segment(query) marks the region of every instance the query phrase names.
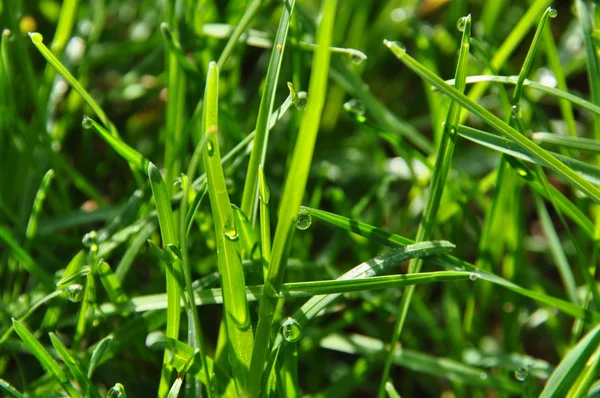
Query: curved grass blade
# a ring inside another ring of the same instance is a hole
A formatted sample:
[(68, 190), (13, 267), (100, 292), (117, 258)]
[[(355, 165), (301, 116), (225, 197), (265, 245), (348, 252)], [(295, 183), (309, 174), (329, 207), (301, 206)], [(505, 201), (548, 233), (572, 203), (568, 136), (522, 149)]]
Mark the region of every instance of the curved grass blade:
[[(548, 164), (541, 160), (535, 155), (508, 139), (473, 128), (461, 124), (458, 128), (458, 132), (460, 136), (504, 154), (538, 165), (548, 167)], [(548, 153), (554, 156), (564, 164), (587, 180), (595, 184), (600, 184), (600, 168), (563, 155), (548, 151)]]
[(217, 64), (211, 61), (208, 72), (204, 101), (202, 130), (207, 139), (204, 151), (204, 164), (207, 176), (208, 190), (215, 227), (215, 235), (217, 243), (217, 252), (218, 268), (221, 275), (228, 337), (230, 348), (230, 360), (234, 375), (237, 389), (239, 394), (246, 394), (248, 378), (248, 370), (253, 342), (253, 335), (249, 309), (245, 293), (245, 282), (240, 255), (239, 235), (236, 229), (233, 213), (225, 182), (217, 136), (218, 128), (218, 92), (219, 74)]
[[(158, 215), (160, 229), (162, 240), (162, 247), (165, 248), (169, 245), (177, 245), (175, 228), (172, 209), (166, 186), (160, 172), (153, 163), (148, 162), (148, 175)], [(176, 339), (178, 338), (180, 323), (180, 305), (181, 289), (180, 284), (182, 279), (180, 273), (179, 267), (165, 263), (166, 273), (166, 286), (168, 302), (167, 313), (167, 328), (166, 332), (167, 336)], [(161, 385), (163, 389), (170, 384), (172, 370), (168, 362), (168, 354), (166, 351), (163, 358), (163, 369), (161, 373)]]
[(53, 376), (70, 397), (80, 397), (79, 393), (71, 384), (66, 375), (49, 353), (27, 328), (16, 320), (12, 318), (12, 323), (16, 333), (17, 333), (25, 345), (38, 360), (46, 372)]
[(458, 103), (464, 108), (468, 110), (480, 118), (485, 122), (512, 140), (523, 149), (528, 151), (547, 166), (583, 192), (596, 203), (600, 203), (600, 190), (596, 187), (584, 179), (576, 172), (568, 167), (554, 156), (543, 149), (521, 134), (513, 128), (460, 92), (453, 87), (448, 85), (440, 78), (419, 63), (406, 53), (405, 49), (397, 44), (386, 40), (384, 43), (394, 54), (399, 60), (425, 80), (436, 87)]
[(569, 352), (562, 360), (550, 377), (539, 398), (562, 397), (567, 396), (567, 393), (574, 384), (581, 373), (584, 372), (587, 366), (596, 366), (597, 359), (590, 361), (592, 354), (595, 353), (600, 345), (600, 324), (585, 335)]
[(269, 118), (274, 105), (276, 90), (286, 45), (289, 26), (295, 3), (295, 0), (286, 0), (283, 5), (283, 9), (275, 39), (265, 80), (265, 85), (259, 109), (255, 131), (254, 143), (248, 166), (244, 187), (241, 205), (241, 209), (249, 218), (253, 225), (256, 212), (256, 202), (258, 195), (259, 169), (264, 166), (265, 159), (269, 136)]
[(88, 369), (87, 374), (87, 378), (90, 380), (94, 372), (97, 367), (101, 362), (103, 356), (107, 349), (113, 341), (113, 336), (109, 335), (98, 342), (94, 348), (93, 348)]
[(124, 312), (125, 312), (132, 306), (129, 298), (123, 289), (119, 280), (113, 272), (109, 264), (102, 259), (99, 263), (97, 272), (100, 278), (102, 284), (111, 302), (113, 303)]
[(182, 376), (178, 376), (173, 384), (170, 389), (167, 395), (167, 398), (177, 398), (179, 394), (181, 388), (183, 384), (183, 378)]
[(101, 396), (89, 378), (85, 374), (75, 359), (68, 350), (54, 333), (49, 333), (50, 339), (53, 346), (65, 365), (69, 370), (83, 391), (83, 396), (86, 397), (101, 398)]
[(168, 23), (164, 22), (160, 26), (161, 33), (169, 51), (174, 55), (182, 68), (189, 72), (193, 73), (196, 77), (200, 76), (200, 72), (198, 69), (186, 56), (178, 40), (174, 37), (172, 33), (171, 28)]
[(25, 234), (26, 240), (24, 246), (25, 250), (27, 250), (31, 241), (35, 236), (37, 232), (38, 222), (39, 216), (45, 199), (47, 194), (47, 191), (54, 176), (54, 170), (50, 168), (43, 177), (35, 197), (33, 205), (31, 214), (28, 221)]
[(217, 63), (219, 69), (223, 68), (231, 53), (233, 49), (238, 42), (241, 36), (251, 22), (254, 17), (260, 8), (264, 1), (265, 0), (251, 0), (241, 19), (237, 24), (227, 43), (220, 56)]
[(329, 72), (330, 54), (328, 48), (331, 42), (337, 4), (336, 0), (325, 0), (322, 5), (322, 18), (317, 35), (318, 50), (316, 51), (309, 86), (310, 99), (302, 119), (283, 193), (268, 271), (265, 281), (265, 291), (260, 304), (255, 344), (252, 354), (249, 391), (252, 397), (259, 395), (260, 384), (270, 341), (270, 337), (273, 318), (278, 300), (277, 293), (283, 281), (284, 267), (290, 246), (298, 213), (304, 194), (322, 112), (324, 107)]

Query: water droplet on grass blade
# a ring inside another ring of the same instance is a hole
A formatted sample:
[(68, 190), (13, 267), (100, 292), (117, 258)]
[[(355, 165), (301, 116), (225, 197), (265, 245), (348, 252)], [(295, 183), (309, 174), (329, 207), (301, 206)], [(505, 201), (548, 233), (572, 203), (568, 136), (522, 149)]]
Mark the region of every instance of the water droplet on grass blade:
[(30, 32), (29, 35), (31, 39), (34, 43), (42, 43), (43, 41), (43, 37), (40, 33), (36, 32)]
[(474, 281), (478, 279), (479, 275), (476, 273), (472, 273), (469, 275), (469, 279), (472, 281)]
[(214, 152), (214, 146), (210, 139), (207, 142), (206, 146), (207, 152), (209, 156), (213, 156)]
[(401, 58), (406, 54), (406, 49), (404, 45), (400, 42), (396, 41), (392, 41), (386, 40), (384, 38), (384, 43), (392, 52), (396, 57)]
[(107, 393), (107, 398), (121, 398), (125, 396), (125, 390), (123, 385), (119, 383), (116, 383)]
[(312, 222), (312, 218), (310, 214), (306, 209), (302, 208), (301, 208), (298, 214), (297, 223), (296, 222), (296, 227), (301, 230), (305, 230), (309, 228), (311, 226)]
[(76, 303), (81, 301), (83, 297), (84, 292), (83, 287), (81, 284), (72, 284), (74, 285), (70, 285), (67, 289), (69, 302), (70, 301)]
[(87, 116), (84, 116), (82, 122), (82, 127), (86, 129), (91, 129), (93, 125), (92, 119)]
[(550, 18), (556, 18), (558, 14), (558, 11), (556, 9), (552, 8), (550, 8), (549, 14)]
[(349, 50), (348, 55), (350, 59), (350, 60), (353, 64), (358, 65), (364, 62), (367, 58), (367, 56), (363, 53), (359, 51), (355, 50)]
[(282, 335), (286, 341), (291, 342), (296, 342), (301, 338), (303, 331), (302, 327), (299, 322), (293, 318), (289, 317), (282, 323), (281, 331)]
[(515, 369), (514, 375), (517, 380), (523, 382), (521, 381), (525, 381), (528, 376), (528, 370), (524, 368), (520, 368), (516, 370)]
[(352, 113), (358, 116), (363, 116), (365, 112), (365, 106), (361, 100), (357, 99), (353, 99), (346, 102), (343, 106), (344, 110), (350, 113)]
[(305, 91), (301, 91), (297, 93), (296, 101), (295, 99), (294, 103), (295, 107), (299, 110), (303, 111), (306, 109), (307, 103), (307, 94)]
[(521, 107), (518, 105), (513, 105), (511, 109), (511, 117), (514, 119), (518, 119), (518, 120), (522, 119), (523, 115), (523, 113)]
[(239, 236), (235, 228), (224, 229), (223, 236), (224, 234), (225, 238), (231, 241), (237, 241), (239, 238)]
[(457, 28), (460, 32), (464, 32), (465, 27), (467, 22), (468, 17), (462, 17), (457, 20)]
[(88, 248), (95, 253), (98, 249), (98, 236), (96, 231), (92, 231), (86, 234), (85, 234), (82, 240), (82, 244), (87, 248)]

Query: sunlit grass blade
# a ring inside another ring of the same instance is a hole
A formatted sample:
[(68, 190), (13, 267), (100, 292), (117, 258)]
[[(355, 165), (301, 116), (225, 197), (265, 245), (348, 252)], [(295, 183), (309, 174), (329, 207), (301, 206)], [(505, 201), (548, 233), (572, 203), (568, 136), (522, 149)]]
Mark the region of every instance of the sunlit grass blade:
[(537, 142), (542, 144), (544, 143), (553, 144), (560, 147), (575, 149), (587, 152), (599, 154), (600, 152), (600, 143), (598, 140), (594, 139), (578, 137), (562, 136), (556, 134), (541, 132), (532, 134), (532, 139)]
[[(462, 125), (458, 127), (458, 132), (460, 136), (504, 154), (538, 165), (547, 167), (548, 164), (529, 151), (518, 145), (514, 141), (467, 126)], [(549, 151), (547, 153), (555, 157), (565, 165), (589, 181), (597, 185), (600, 184), (600, 168), (560, 154)]]
[[(412, 370), (463, 383), (468, 385), (499, 389), (514, 394), (520, 394), (522, 389), (516, 380), (512, 380), (504, 376), (490, 374), (481, 369), (469, 366), (451, 359), (436, 357), (406, 348), (395, 348), (393, 363)], [(321, 347), (344, 353), (364, 355), (374, 354), (384, 349), (384, 344), (379, 340), (362, 335), (354, 335), (345, 336), (331, 334), (320, 341)]]
[[(177, 245), (177, 236), (173, 218), (173, 214), (170, 199), (165, 183), (158, 169), (151, 161), (148, 165), (148, 176), (158, 214), (163, 249), (170, 245)], [(166, 286), (168, 299), (167, 318), (167, 336), (176, 339), (178, 338), (180, 323), (180, 305), (181, 289), (180, 284), (182, 280), (179, 268), (171, 264), (165, 264), (166, 272)], [(168, 353), (165, 352), (163, 360), (163, 367), (160, 384), (162, 390), (168, 389), (171, 382), (171, 368), (168, 362)]]
[(12, 321), (14, 329), (24, 343), (27, 348), (38, 360), (46, 372), (53, 376), (70, 397), (80, 397), (79, 393), (72, 385), (64, 372), (44, 347), (26, 327), (14, 319)]
[(24, 398), (24, 395), (22, 394), (16, 389), (6, 381), (4, 379), (0, 379), (0, 390), (4, 391), (4, 393), (6, 393), (8, 397), (19, 398)]
[[(415, 241), (419, 242), (431, 239), (448, 174), (451, 166), (461, 109), (456, 102), (452, 102), (449, 107), (442, 133), (442, 136), (431, 178), (430, 190), (417, 233)], [(457, 92), (462, 93), (466, 86), (465, 80), (467, 75), (467, 70), (469, 55), (469, 44), (471, 33), (471, 15), (461, 18), (462, 36), (455, 76)], [(392, 340), (390, 346), (395, 347), (401, 333), (414, 291), (414, 287), (409, 287), (402, 296), (393, 330)], [(385, 386), (388, 381), (390, 369), (393, 359), (393, 353), (391, 349), (386, 360), (380, 383), (378, 397), (383, 398), (385, 395)], [(418, 273), (422, 266), (422, 260), (418, 258), (410, 260), (408, 273)]]
[(149, 161), (144, 156), (121, 140), (120, 138), (110, 133), (97, 123), (85, 115), (82, 124), (83, 128), (91, 128), (124, 159), (142, 172), (147, 172)]
[(254, 398), (259, 395), (260, 383), (269, 346), (272, 322), (278, 300), (276, 295), (282, 283), (285, 270), (285, 264), (294, 230), (298, 212), (303, 199), (324, 104), (328, 81), (330, 54), (328, 48), (331, 43), (337, 2), (333, 0), (326, 0), (322, 6), (322, 18), (317, 35), (317, 43), (319, 47), (315, 54), (309, 88), (310, 98), (302, 119), (283, 193), (281, 199), (281, 204), (267, 276), (265, 280), (265, 292), (260, 305), (255, 344), (252, 354), (249, 391)]
[(385, 385), (385, 390), (388, 395), (389, 398), (401, 398), (397, 391), (392, 383), (393, 382), (388, 381)]
[(577, 187), (595, 202), (600, 203), (600, 190), (584, 179), (576, 172), (565, 165), (553, 155), (547, 152), (494, 115), (448, 84), (425, 68), (410, 56), (406, 52), (402, 47), (395, 43), (387, 41), (384, 44), (393, 52), (396, 57), (408, 67), (424, 79), (457, 102), (463, 107), (480, 118), (485, 122), (512, 140), (522, 148), (528, 151), (546, 165), (570, 183)]
[(11, 233), (5, 226), (0, 226), (0, 240), (4, 242), (12, 252), (13, 256), (19, 261), (21, 266), (29, 273), (34, 276), (50, 290), (54, 290), (54, 286), (55, 286), (53, 278), (26, 252), (20, 246)]
[(65, 365), (69, 370), (83, 391), (83, 397), (100, 398), (101, 396), (96, 388), (86, 375), (83, 370), (77, 362), (77, 361), (54, 333), (50, 333), (49, 335), (52, 344)]
[(38, 50), (44, 57), (69, 84), (79, 93), (105, 126), (110, 129), (112, 134), (115, 135), (116, 131), (114, 127), (103, 110), (81, 84), (43, 43), (43, 36), (39, 33), (29, 33), (30, 37), (33, 43)]
[(259, 168), (259, 189), (260, 211), (260, 237), (261, 251), (263, 263), (263, 280), (267, 278), (268, 264), (270, 263), (271, 247), (271, 237), (270, 214), (269, 202), (270, 200), (270, 191), (265, 180), (263, 168)]
[(31, 241), (36, 235), (37, 231), (39, 216), (51, 182), (54, 176), (54, 170), (50, 169), (46, 173), (42, 179), (34, 200), (32, 211), (27, 224), (25, 236), (26, 236), (26, 248), (31, 242)]
[(121, 308), (125, 313), (130, 305), (130, 299), (123, 289), (119, 280), (117, 279), (110, 266), (106, 261), (102, 260), (98, 264), (98, 273), (101, 282), (111, 302), (113, 302), (116, 306)]
[(193, 224), (194, 218), (198, 210), (203, 199), (207, 192), (207, 183), (205, 179), (199, 189), (189, 207), (186, 217), (186, 235), (189, 235), (191, 228)]
[(251, 153), (245, 181), (241, 205), (241, 209), (249, 218), (252, 223), (254, 222), (256, 209), (256, 202), (258, 198), (259, 170), (264, 164), (269, 137), (269, 120), (274, 104), (277, 85), (286, 45), (287, 38), (290, 22), (295, 4), (295, 0), (286, 0), (284, 3), (279, 25), (275, 39), (268, 68), (263, 92), (257, 118), (253, 148)]
[(546, 384), (540, 396), (541, 398), (556, 397), (565, 397), (579, 376), (586, 368), (586, 366), (596, 366), (595, 361), (591, 356), (597, 349), (600, 344), (600, 326), (596, 326), (581, 339), (569, 352), (561, 361)]
[(234, 205), (232, 205), (234, 220), (240, 241), (242, 249), (244, 253), (244, 258), (252, 258), (254, 253), (258, 246), (258, 242), (253, 228), (247, 216), (241, 209)]
[(167, 395), (167, 398), (177, 398), (179, 394), (181, 388), (183, 384), (183, 380), (182, 376), (177, 376), (176, 380), (175, 381), (171, 387)]
[(109, 335), (101, 340), (97, 344), (92, 351), (91, 358), (90, 356), (90, 361), (87, 372), (87, 378), (90, 380), (94, 372), (101, 361), (104, 354), (107, 349), (113, 341), (113, 336)]
[(209, 66), (204, 101), (202, 130), (207, 139), (203, 154), (208, 186), (209, 197), (215, 226), (215, 236), (217, 243), (217, 259), (224, 296), (225, 315), (230, 353), (229, 357), (239, 394), (246, 394), (248, 378), (248, 371), (253, 342), (253, 334), (248, 304), (245, 293), (245, 280), (241, 262), (239, 236), (237, 231), (224, 177), (218, 140), (218, 103), (219, 71), (216, 63), (212, 62)]

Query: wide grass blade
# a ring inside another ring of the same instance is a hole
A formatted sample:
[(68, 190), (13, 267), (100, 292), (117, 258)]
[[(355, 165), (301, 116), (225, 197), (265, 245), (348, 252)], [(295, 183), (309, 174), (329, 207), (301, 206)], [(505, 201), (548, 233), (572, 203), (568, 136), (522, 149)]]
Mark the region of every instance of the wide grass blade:
[(253, 334), (248, 304), (245, 293), (245, 280), (241, 262), (239, 236), (237, 231), (224, 177), (218, 140), (218, 105), (219, 71), (216, 63), (212, 62), (209, 66), (204, 101), (202, 131), (206, 139), (206, 143), (203, 154), (208, 186), (209, 195), (215, 229), (215, 235), (217, 243), (217, 258), (224, 298), (225, 315), (230, 353), (229, 358), (233, 371), (238, 393), (242, 395), (246, 394), (248, 378), (248, 371), (253, 342)]
[(309, 87), (310, 98), (302, 119), (290, 166), (281, 200), (281, 205), (273, 245), (270, 262), (265, 283), (265, 292), (260, 305), (255, 345), (253, 350), (250, 371), (250, 380), (249, 390), (252, 397), (258, 396), (265, 359), (268, 351), (272, 322), (278, 300), (277, 293), (283, 281), (286, 260), (290, 246), (299, 209), (303, 199), (311, 163), (318, 130), (325, 101), (328, 80), (330, 55), (328, 48), (331, 42), (337, 4), (336, 0), (324, 0), (322, 7), (322, 18), (317, 35), (317, 43), (319, 47), (315, 55)]
[(592, 366), (596, 366), (597, 359), (592, 357), (592, 354), (597, 351), (600, 341), (600, 326), (596, 326), (581, 339), (569, 352), (561, 361), (546, 384), (540, 396), (541, 398), (558, 397), (565, 397), (570, 388), (573, 386), (580, 374), (586, 370), (586, 367)]
[(386, 40), (384, 44), (393, 52), (396, 57), (408, 67), (424, 79), (457, 102), (463, 107), (480, 118), (485, 122), (513, 141), (523, 149), (527, 150), (547, 166), (583, 192), (596, 203), (600, 203), (600, 190), (587, 181), (576, 172), (564, 164), (554, 156), (537, 145), (497, 117), (451, 86), (447, 84), (440, 78), (427, 69), (407, 54), (405, 49), (401, 45)]

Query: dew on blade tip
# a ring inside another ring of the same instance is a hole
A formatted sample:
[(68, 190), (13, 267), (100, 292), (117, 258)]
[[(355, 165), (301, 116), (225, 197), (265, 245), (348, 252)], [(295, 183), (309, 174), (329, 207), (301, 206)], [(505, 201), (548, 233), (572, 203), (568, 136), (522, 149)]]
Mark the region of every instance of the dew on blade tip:
[(299, 340), (302, 335), (303, 331), (302, 327), (299, 322), (293, 318), (289, 317), (282, 323), (281, 331), (282, 335), (286, 341), (291, 342), (295, 342)]
[(311, 226), (312, 222), (312, 217), (308, 211), (306, 209), (302, 208), (299, 212), (296, 224), (296, 227), (301, 230), (305, 230), (307, 229)]

